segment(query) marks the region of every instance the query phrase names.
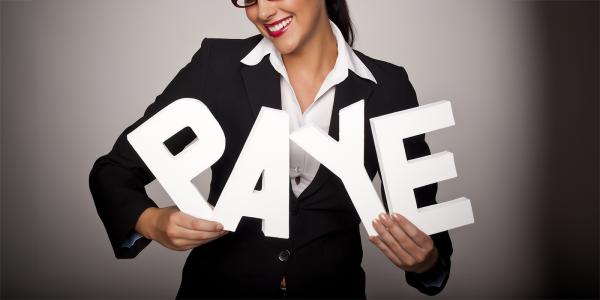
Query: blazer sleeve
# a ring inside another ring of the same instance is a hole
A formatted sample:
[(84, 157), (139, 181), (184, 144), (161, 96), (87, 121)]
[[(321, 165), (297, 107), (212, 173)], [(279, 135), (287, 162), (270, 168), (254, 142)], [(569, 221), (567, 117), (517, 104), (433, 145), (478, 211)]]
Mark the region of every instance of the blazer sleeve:
[[(122, 243), (135, 233), (135, 226), (139, 217), (143, 211), (150, 207), (157, 207), (154, 201), (149, 198), (145, 190), (145, 186), (156, 178), (153, 175), (127, 140), (127, 135), (159, 111), (176, 100), (187, 97), (198, 98), (202, 88), (203, 68), (208, 60), (210, 49), (208, 39), (204, 39), (200, 48), (194, 55), (191, 61), (182, 69), (178, 73), (165, 89), (145, 111), (142, 117), (124, 130), (119, 136), (109, 153), (98, 158), (93, 165), (89, 177), (89, 186), (97, 212), (107, 232), (114, 253), (117, 258), (133, 258), (149, 244), (150, 240), (142, 236), (133, 243), (129, 248)], [(191, 141), (193, 136), (183, 136), (179, 139)], [(175, 145), (169, 150), (178, 151), (173, 149), (181, 146)]]
[[(452, 245), (448, 231), (443, 231), (430, 236), (439, 252), (439, 259), (435, 265), (429, 270), (423, 273), (405, 272), (406, 282), (417, 289), (421, 292), (428, 295), (435, 295), (443, 290), (449, 278), (451, 262), (450, 257), (453, 251)], [(421, 134), (404, 140), (405, 151), (408, 159), (413, 159), (431, 154), (429, 147), (425, 140), (425, 135)], [(400, 67), (400, 98), (409, 105), (405, 109), (415, 107), (419, 105), (414, 88), (410, 82), (405, 69)], [(417, 203), (417, 207), (421, 207), (436, 204), (437, 182), (436, 183), (417, 188), (414, 191)], [(382, 185), (382, 197), (387, 208), (384, 190)], [(432, 281), (442, 282), (438, 285), (426, 284)]]

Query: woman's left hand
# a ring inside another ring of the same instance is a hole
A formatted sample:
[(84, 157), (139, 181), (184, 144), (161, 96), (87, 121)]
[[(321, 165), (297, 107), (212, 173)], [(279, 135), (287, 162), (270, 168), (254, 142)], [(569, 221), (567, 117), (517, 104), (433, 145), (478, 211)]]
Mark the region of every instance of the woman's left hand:
[(430, 269), (438, 261), (438, 252), (430, 236), (426, 234), (400, 214), (394, 213), (390, 215), (383, 213), (377, 219), (373, 220), (373, 226), (379, 235), (369, 237), (370, 241), (376, 245), (395, 265), (406, 271), (418, 273), (422, 273)]

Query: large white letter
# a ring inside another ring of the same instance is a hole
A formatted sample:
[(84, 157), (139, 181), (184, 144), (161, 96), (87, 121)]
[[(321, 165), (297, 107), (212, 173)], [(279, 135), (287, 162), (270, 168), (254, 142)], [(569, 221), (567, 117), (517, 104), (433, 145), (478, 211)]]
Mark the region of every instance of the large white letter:
[[(216, 162), (223, 153), (225, 145), (225, 136), (220, 126), (207, 107), (200, 100), (185, 98), (176, 101), (161, 110), (133, 131), (127, 135), (127, 139), (178, 207), (184, 212), (198, 218), (210, 219), (212, 214), (212, 208), (191, 181), (195, 177)], [(179, 154), (173, 156), (163, 142), (188, 126), (193, 130), (197, 137), (194, 141)]]
[(389, 209), (404, 216), (428, 235), (473, 223), (474, 221), (471, 205), (469, 200), (463, 197), (418, 209), (413, 189), (418, 187), (456, 177), (456, 171), (452, 153), (446, 151), (408, 161), (402, 139), (455, 125), (449, 100), (434, 103), (405, 110), (370, 119), (374, 139), (383, 182)]
[(326, 133), (314, 126), (310, 125), (301, 128), (290, 135), (291, 140), (324, 165), (341, 179), (369, 235), (378, 235), (373, 227), (371, 221), (378, 217), (379, 213), (385, 212), (383, 205), (380, 200), (364, 167), (364, 99), (355, 103), (344, 108), (339, 111), (339, 142), (337, 142)]
[[(226, 230), (234, 231), (243, 215), (262, 219), (262, 229), (265, 236), (288, 238), (289, 234), (289, 128), (289, 119), (287, 113), (279, 110), (263, 107), (260, 112), (225, 186), (214, 210), (214, 220), (222, 223)], [(262, 187), (259, 192), (254, 189), (262, 172)]]

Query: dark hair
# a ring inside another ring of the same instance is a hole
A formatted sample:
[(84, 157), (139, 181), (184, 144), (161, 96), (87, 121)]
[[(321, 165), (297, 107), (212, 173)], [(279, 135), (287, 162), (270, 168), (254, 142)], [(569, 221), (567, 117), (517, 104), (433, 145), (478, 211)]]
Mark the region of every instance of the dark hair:
[(334, 23), (335, 23), (340, 30), (346, 41), (352, 47), (354, 40), (355, 36), (346, 0), (325, 0), (326, 7), (329, 19)]

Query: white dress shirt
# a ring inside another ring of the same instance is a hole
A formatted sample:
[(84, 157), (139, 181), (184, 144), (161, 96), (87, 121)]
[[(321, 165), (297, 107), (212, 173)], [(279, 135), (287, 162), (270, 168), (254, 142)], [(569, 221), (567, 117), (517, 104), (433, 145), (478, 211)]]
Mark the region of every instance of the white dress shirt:
[[(327, 133), (329, 128), (333, 106), (336, 85), (345, 80), (348, 75), (348, 70), (351, 70), (359, 76), (377, 83), (376, 79), (345, 41), (343, 36), (339, 29), (333, 22), (329, 21), (337, 43), (337, 56), (335, 64), (324, 80), (317, 93), (314, 100), (303, 114), (291, 84), (280, 53), (269, 39), (264, 38), (240, 61), (245, 64), (251, 66), (258, 64), (266, 54), (270, 54), (269, 59), (273, 67), (280, 75), (281, 103), (282, 109), (288, 113), (290, 122), (290, 132), (295, 131), (305, 125), (309, 124), (313, 125)], [(313, 180), (320, 165), (319, 161), (313, 158), (290, 140), (290, 169), (289, 174), (293, 192), (297, 198)]]

